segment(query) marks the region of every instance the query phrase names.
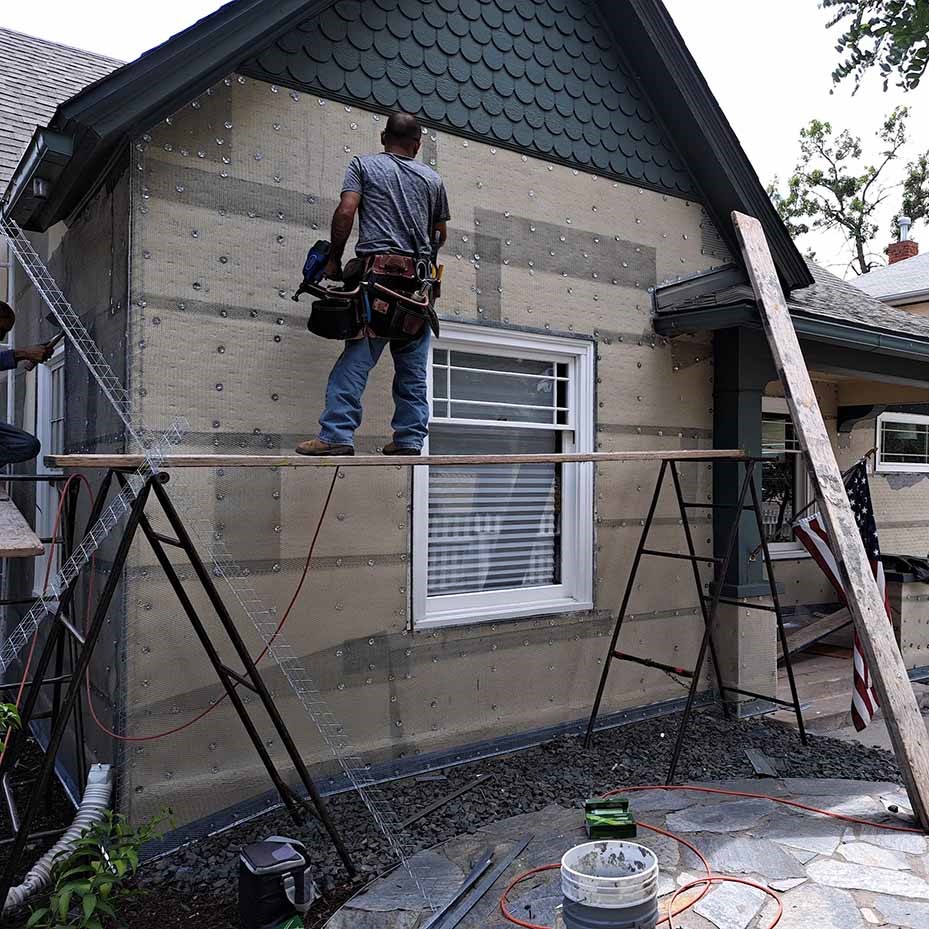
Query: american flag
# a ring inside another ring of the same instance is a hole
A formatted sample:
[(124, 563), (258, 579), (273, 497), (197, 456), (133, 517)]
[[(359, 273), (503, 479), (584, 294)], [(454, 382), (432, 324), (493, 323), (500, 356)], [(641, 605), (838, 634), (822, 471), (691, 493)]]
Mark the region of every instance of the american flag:
[[(866, 462), (861, 461), (847, 473), (845, 483), (854, 516), (889, 618), (891, 616), (883, 568), (880, 557), (880, 548), (868, 482)], [(793, 528), (795, 536), (811, 554), (836, 590), (843, 603), (847, 602), (839, 576), (838, 567), (819, 513), (798, 520)], [(853, 651), (854, 674), (851, 713), (855, 729), (860, 732), (869, 724), (879, 704), (856, 630), (854, 634)]]

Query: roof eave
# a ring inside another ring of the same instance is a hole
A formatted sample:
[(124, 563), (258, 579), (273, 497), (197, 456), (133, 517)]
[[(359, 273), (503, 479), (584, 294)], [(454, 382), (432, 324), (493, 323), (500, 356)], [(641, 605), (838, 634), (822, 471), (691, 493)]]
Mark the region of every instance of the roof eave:
[(48, 201), (49, 193), (57, 189), (57, 182), (67, 170), (74, 153), (74, 140), (68, 135), (38, 127), (9, 184), (0, 206), (0, 214), (13, 218), (23, 228), (32, 231), (40, 231), (48, 227), (41, 225), (40, 217)]
[[(236, 0), (82, 91), (60, 105), (49, 125), (53, 129), (76, 138), (74, 158), (55, 186), (52, 198), (36, 219), (44, 230), (59, 220), (67, 218), (113, 157), (116, 149), (172, 113), (232, 71), (253, 52), (255, 46), (269, 43), (296, 23), (332, 4), (335, 0), (249, 0)], [(20, 166), (10, 184), (16, 183)]]

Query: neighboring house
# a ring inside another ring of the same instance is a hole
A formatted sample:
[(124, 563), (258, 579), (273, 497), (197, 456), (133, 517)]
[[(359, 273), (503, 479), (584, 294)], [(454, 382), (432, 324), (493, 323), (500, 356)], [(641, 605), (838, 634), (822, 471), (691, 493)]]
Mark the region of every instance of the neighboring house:
[(900, 238), (887, 247), (888, 265), (873, 270), (867, 274), (857, 277), (853, 282), (859, 289), (883, 302), (920, 315), (929, 315), (929, 254), (919, 255), (918, 243), (910, 237), (910, 219), (901, 216), (897, 221), (900, 228)]
[[(929, 394), (929, 323), (879, 303), (801, 259), (660, 0), (237, 0), (58, 107), (17, 168), (4, 206), (22, 226), (53, 238), (52, 269), (130, 391), (147, 426), (163, 430), (181, 415), (190, 423), (182, 451), (286, 452), (313, 432), (336, 346), (306, 333), (307, 305), (290, 302), (308, 245), (326, 233), (346, 163), (355, 153), (376, 150), (385, 112), (403, 107), (425, 120), (422, 157), (444, 174), (452, 209), (439, 340), (432, 351), (432, 452), (737, 448), (772, 456), (765, 475), (785, 603), (801, 614), (835, 600), (818, 569), (793, 546), (782, 522), (805, 500), (806, 481), (729, 219), (732, 209), (758, 216), (765, 229), (843, 465), (865, 450), (855, 411), (882, 398)], [(428, 755), (558, 727), (587, 714), (655, 478), (654, 465), (622, 465), (348, 472), (337, 487), (306, 584), (285, 632), (361, 751), (406, 771)], [(98, 714), (136, 736), (175, 727), (218, 696), (218, 689), (148, 550), (137, 547), (93, 677)], [(192, 518), (201, 512), (279, 612), (297, 584), (327, 488), (322, 472), (230, 469), (173, 472), (169, 488)], [(226, 703), (198, 727), (124, 751), (122, 806), (140, 815), (171, 804), (179, 821), (211, 825), (268, 785)], [(645, 563), (625, 634), (628, 649), (674, 665), (691, 663), (703, 632), (687, 568)], [(771, 692), (777, 675), (770, 613), (727, 607), (718, 642), (730, 682)], [(66, 350), (64, 441), (69, 452), (123, 449), (123, 432), (76, 357)], [(606, 698), (610, 712), (678, 699), (681, 686), (658, 671), (617, 664)], [(368, 389), (359, 448), (373, 452), (387, 440), (390, 370), (385, 363)], [(756, 534), (743, 519), (726, 595), (763, 596)], [(685, 493), (692, 500), (735, 501), (735, 467), (685, 466)], [(274, 670), (268, 674), (308, 760), (322, 762), (327, 753)], [(733, 511), (695, 518), (701, 553), (722, 548)], [(670, 493), (659, 514), (656, 541), (665, 547), (683, 544)], [(929, 524), (929, 499), (907, 499), (907, 520)], [(92, 754), (112, 758), (111, 741), (95, 733)], [(889, 551), (903, 538), (887, 523), (880, 529)]]

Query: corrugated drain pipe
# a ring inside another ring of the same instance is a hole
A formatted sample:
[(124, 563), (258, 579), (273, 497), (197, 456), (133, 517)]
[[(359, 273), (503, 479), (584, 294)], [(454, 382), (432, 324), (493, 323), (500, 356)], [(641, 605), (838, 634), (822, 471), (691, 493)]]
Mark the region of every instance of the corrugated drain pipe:
[(96, 764), (91, 766), (84, 794), (73, 823), (55, 845), (36, 862), (21, 884), (10, 889), (3, 908), (4, 915), (22, 906), (30, 897), (46, 888), (50, 884), (53, 865), (56, 858), (70, 853), (85, 830), (102, 819), (110, 805), (112, 790), (112, 771), (110, 765)]

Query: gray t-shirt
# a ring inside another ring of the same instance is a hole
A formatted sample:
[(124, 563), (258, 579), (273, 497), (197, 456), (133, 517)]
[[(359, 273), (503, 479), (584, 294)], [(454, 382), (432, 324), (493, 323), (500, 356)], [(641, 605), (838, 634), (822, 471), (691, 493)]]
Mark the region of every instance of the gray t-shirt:
[(367, 255), (391, 251), (411, 252), (427, 259), (431, 254), (430, 236), (435, 225), (450, 218), (447, 196), (442, 179), (433, 169), (413, 158), (386, 153), (355, 156), (348, 165), (342, 191), (362, 194), (359, 212), (359, 237), (356, 249), (357, 255)]

